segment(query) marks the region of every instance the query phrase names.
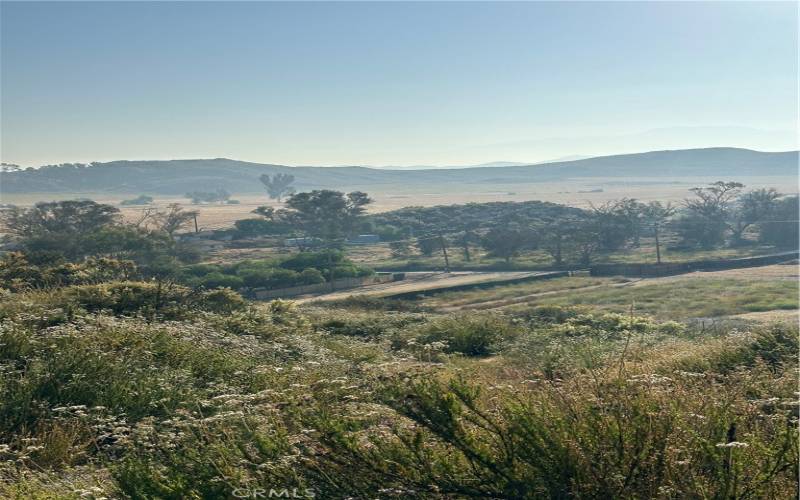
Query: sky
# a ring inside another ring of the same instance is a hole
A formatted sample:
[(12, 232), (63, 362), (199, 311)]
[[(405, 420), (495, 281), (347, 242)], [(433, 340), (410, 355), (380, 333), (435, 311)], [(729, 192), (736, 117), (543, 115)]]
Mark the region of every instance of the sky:
[(407, 3), (103, 2), (4, 2), (0, 3), (0, 151), (1, 161), (26, 166), (125, 159), (225, 158), (289, 165), (466, 165), (497, 161), (533, 162), (573, 155), (595, 155), (693, 147), (732, 146), (772, 151), (796, 149), (798, 98), (798, 7), (796, 3), (694, 2)]

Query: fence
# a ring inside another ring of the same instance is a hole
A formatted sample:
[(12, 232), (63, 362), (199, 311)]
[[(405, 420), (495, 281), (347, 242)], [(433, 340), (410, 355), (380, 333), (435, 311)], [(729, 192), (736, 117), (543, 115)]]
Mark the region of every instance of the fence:
[[(315, 284), (277, 289), (254, 289), (250, 292), (257, 300), (270, 300), (278, 298), (284, 298), (302, 295), (328, 292), (331, 288), (331, 284), (327, 282)], [(389, 273), (380, 273), (366, 277), (342, 278), (334, 280), (333, 285), (334, 290), (340, 290), (358, 287), (373, 284), (385, 283), (403, 278)]]
[(591, 266), (590, 271), (591, 276), (617, 276), (650, 277), (667, 276), (699, 271), (712, 271), (761, 266), (785, 262), (797, 259), (800, 252), (792, 251), (779, 254), (735, 259), (728, 259), (697, 261), (677, 263), (647, 264), (599, 264)]

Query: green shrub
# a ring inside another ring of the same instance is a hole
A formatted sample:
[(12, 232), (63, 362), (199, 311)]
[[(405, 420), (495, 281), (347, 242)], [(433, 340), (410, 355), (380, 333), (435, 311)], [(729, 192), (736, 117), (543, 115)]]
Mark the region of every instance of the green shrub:
[(246, 286), (254, 288), (281, 288), (294, 286), (302, 282), (300, 274), (292, 270), (277, 268), (258, 269), (248, 268), (237, 270), (238, 275)]
[(338, 265), (345, 260), (342, 252), (334, 250), (329, 251), (315, 252), (300, 252), (285, 260), (280, 263), (280, 267), (293, 270), (299, 272), (308, 268), (327, 269), (329, 265), (329, 258), (334, 264)]
[(527, 320), (533, 322), (554, 324), (552, 323), (563, 323), (568, 319), (574, 317), (580, 313), (577, 309), (573, 308), (563, 307), (555, 305), (547, 305), (543, 306), (538, 306), (524, 312), (521, 316)]
[[(370, 269), (361, 267), (349, 262), (334, 266), (334, 279), (358, 277), (363, 277), (373, 275), (374, 271)], [(326, 268), (326, 275), (329, 279), (329, 273)]]
[(449, 316), (435, 319), (417, 328), (412, 334), (415, 342), (419, 344), (445, 343), (444, 352), (449, 353), (458, 353), (470, 356), (486, 356), (494, 353), (501, 342), (515, 337), (520, 331), (506, 318), (492, 314), (461, 314), (463, 315)]
[(152, 204), (154, 200), (153, 197), (145, 195), (141, 195), (135, 198), (124, 200), (119, 203), (123, 206), (140, 205), (145, 205)]
[(240, 295), (234, 291), (226, 288), (222, 288), (203, 292), (195, 302), (199, 308), (205, 311), (221, 314), (229, 314), (238, 311), (245, 310), (248, 306), (248, 302)]
[(169, 446), (164, 446), (164, 439), (153, 437), (139, 443), (139, 448), (115, 466), (112, 471), (119, 493), (126, 498), (140, 499), (153, 498), (183, 499), (188, 498), (206, 499), (235, 498), (245, 492), (288, 490), (287, 495), (306, 494), (306, 485), (300, 473), (303, 467), (302, 462), (297, 463), (297, 452), (285, 430), (276, 420), (267, 424), (256, 418), (232, 418), (228, 417), (206, 424), (193, 421), (179, 430), (181, 437), (171, 438)]
[(58, 262), (48, 262), (37, 264), (30, 262), (27, 255), (17, 252), (11, 252), (0, 258), (0, 282), (4, 288), (14, 291), (21, 291), (44, 288), (48, 289), (77, 284), (98, 283), (110, 281), (135, 279), (139, 274), (138, 268), (133, 261), (101, 257), (87, 259), (81, 263)]
[(186, 301), (190, 290), (177, 286), (169, 286), (146, 282), (114, 282), (109, 284), (91, 285), (82, 285), (64, 288), (55, 294), (58, 300), (81, 308), (89, 312), (109, 311), (116, 315), (131, 315), (143, 312), (174, 312), (176, 308)]
[[(61, 288), (50, 292), (36, 292), (16, 298), (23, 301), (23, 308), (31, 309), (31, 304), (25, 304), (26, 299), (31, 299), (44, 317), (47, 310), (59, 310), (61, 319), (66, 320), (78, 311), (93, 313), (106, 311), (118, 316), (132, 316), (136, 315), (157, 316), (166, 319), (178, 319), (192, 317), (195, 311), (205, 311), (219, 313), (225, 313), (245, 309), (248, 303), (237, 293), (228, 289), (217, 289), (205, 291), (194, 291), (183, 286), (148, 282), (112, 282), (89, 285), (79, 285)], [(0, 316), (16, 316), (20, 312), (13, 299), (9, 297), (1, 303)]]
[(310, 316), (315, 329), (329, 334), (360, 338), (371, 341), (390, 338), (391, 336), (398, 335), (412, 327), (425, 322), (425, 317), (417, 314), (386, 314), (371, 312), (337, 310), (333, 313), (325, 310)]
[(761, 363), (773, 371), (780, 372), (790, 366), (797, 366), (799, 345), (798, 336), (798, 326), (792, 325), (777, 324), (760, 328), (740, 342), (733, 345), (726, 345), (717, 349), (712, 353), (699, 357), (689, 357), (678, 361), (676, 367), (683, 370), (696, 372), (711, 371), (718, 373), (727, 374), (743, 367), (753, 367)]
[(568, 319), (562, 324), (560, 329), (563, 334), (571, 336), (580, 336), (585, 335), (600, 336), (608, 338), (621, 336), (630, 333), (640, 333), (646, 331), (654, 326), (653, 322), (645, 318), (634, 316), (612, 313), (607, 313), (603, 314), (582, 314)]
[(312, 284), (316, 284), (325, 282), (325, 279), (323, 275), (318, 269), (312, 268), (307, 268), (300, 273), (299, 280), (301, 283), (307, 285)]
[(332, 496), (377, 488), (428, 498), (503, 498), (526, 499), (559, 498), (695, 498), (700, 490), (709, 498), (790, 498), (796, 491), (797, 427), (788, 421), (792, 411), (771, 406), (753, 407), (752, 398), (787, 398), (794, 389), (791, 375), (775, 380), (771, 374), (759, 371), (740, 373), (721, 384), (692, 376), (669, 378), (646, 373), (614, 370), (609, 373), (595, 372), (558, 384), (480, 388), (480, 382), (468, 383), (459, 378), (447, 382), (425, 373), (410, 380), (406, 374), (389, 383), (383, 394), (384, 402), (402, 416), (389, 430), (365, 417), (356, 422), (316, 421), (326, 451), (319, 454)]
[(244, 287), (244, 281), (241, 277), (233, 275), (223, 274), (219, 272), (212, 272), (201, 277), (196, 283), (200, 286), (207, 288), (225, 288), (238, 289)]
[(183, 269), (184, 273), (190, 276), (201, 277), (211, 273), (222, 273), (222, 267), (217, 265), (211, 264), (192, 264), (194, 265), (185, 266)]
[(225, 375), (229, 376), (242, 365), (231, 356), (195, 345), (192, 340), (182, 339), (189, 327), (176, 331), (168, 326), (149, 325), (137, 319), (90, 318), (40, 332), (38, 338), (21, 328), (7, 329), (0, 334), (0, 364), (6, 367), (14, 365), (26, 368), (15, 377), (6, 377), (0, 384), (0, 433), (34, 428), (41, 419), (51, 417), (56, 408), (82, 406), (86, 408), (101, 406), (116, 413), (125, 412), (131, 419), (148, 415), (162, 415), (176, 408), (210, 380)]
[(264, 219), (254, 218), (246, 219), (237, 220), (234, 224), (238, 237), (248, 237), (266, 235), (279, 234), (286, 231), (287, 227), (285, 225)]
[(413, 301), (364, 295), (352, 295), (347, 298), (335, 301), (329, 301), (324, 303), (325, 307), (336, 308), (342, 308), (355, 310), (376, 311), (415, 312), (422, 312), (426, 310), (425, 306)]

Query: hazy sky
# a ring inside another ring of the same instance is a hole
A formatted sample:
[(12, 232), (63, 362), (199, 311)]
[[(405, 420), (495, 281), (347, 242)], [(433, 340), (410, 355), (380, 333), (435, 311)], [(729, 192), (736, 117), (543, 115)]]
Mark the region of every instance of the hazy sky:
[(768, 150), (794, 149), (797, 126), (797, 3), (774, 3), (23, 3), (1, 2), (2, 160), (26, 166), (77, 161), (225, 157), (270, 163), (336, 165), (470, 164), (492, 161), (534, 161), (563, 156), (708, 146), (739, 146)]

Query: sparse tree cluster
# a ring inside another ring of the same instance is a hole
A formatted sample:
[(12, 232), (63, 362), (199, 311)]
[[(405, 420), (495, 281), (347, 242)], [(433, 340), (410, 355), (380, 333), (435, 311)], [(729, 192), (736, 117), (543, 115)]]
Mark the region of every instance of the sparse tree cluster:
[(190, 199), (192, 204), (221, 203), (227, 202), (230, 198), (230, 193), (222, 188), (220, 188), (212, 192), (194, 191), (186, 193), (185, 197)]
[(162, 212), (152, 209), (145, 209), (140, 219), (132, 223), (123, 222), (117, 208), (92, 201), (61, 201), (40, 203), (28, 208), (11, 207), (0, 212), (3, 229), (13, 239), (30, 263), (54, 265), (63, 262), (81, 262), (90, 258), (128, 259), (137, 262), (143, 271), (155, 273), (159, 269), (165, 272), (176, 268), (177, 261), (190, 261), (197, 257), (191, 249), (174, 240), (174, 234), (195, 216), (193, 212), (188, 212), (175, 205)]
[(782, 223), (787, 230), (796, 232), (798, 214), (785, 212), (780, 218), (776, 218), (778, 211), (793, 199), (784, 197), (774, 189), (759, 189), (743, 192), (744, 185), (737, 182), (718, 181), (707, 186), (691, 189), (695, 196), (685, 201), (682, 209), (672, 226), (679, 239), (679, 244), (684, 247), (691, 248), (711, 249), (725, 245), (736, 247), (757, 241), (756, 239), (747, 239), (746, 235), (752, 228), (759, 227), (761, 232), (771, 221), (783, 219)]
[(145, 195), (141, 195), (132, 199), (124, 200), (119, 204), (123, 206), (148, 205), (152, 204), (154, 200), (153, 197)]
[(280, 202), (283, 196), (293, 194), (295, 189), (290, 186), (294, 183), (295, 177), (290, 174), (278, 173), (272, 176), (265, 174), (261, 175), (259, 179), (265, 187), (270, 198)]

